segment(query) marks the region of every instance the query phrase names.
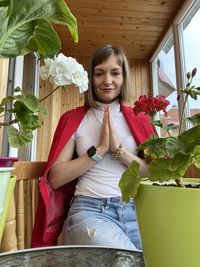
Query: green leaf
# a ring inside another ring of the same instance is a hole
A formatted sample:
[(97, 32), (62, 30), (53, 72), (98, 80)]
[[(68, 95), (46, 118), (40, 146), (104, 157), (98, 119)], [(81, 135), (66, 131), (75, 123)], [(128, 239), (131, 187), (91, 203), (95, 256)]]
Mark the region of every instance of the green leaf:
[(198, 125), (190, 129), (185, 131), (179, 135), (178, 139), (183, 143), (186, 152), (193, 152), (194, 148), (195, 150), (196, 145), (200, 145), (200, 125)]
[(38, 108), (38, 112), (40, 112), (44, 114), (46, 116), (48, 116), (48, 111), (45, 107), (39, 106)]
[(146, 150), (147, 153), (154, 158), (155, 157), (161, 157), (166, 154), (166, 138), (160, 138), (154, 135), (152, 135), (143, 144), (139, 145), (137, 150)]
[(14, 94), (16, 92), (21, 92), (22, 95), (22, 90), (18, 85), (17, 87), (13, 89)]
[(182, 143), (175, 137), (168, 137), (167, 139), (166, 137), (166, 141), (165, 143), (166, 147), (166, 151), (168, 151), (169, 156), (176, 155), (174, 154), (181, 153), (185, 153), (185, 149)]
[(8, 96), (4, 98), (3, 98), (0, 104), (0, 107), (6, 106), (6, 105), (11, 102), (16, 98), (13, 96)]
[(167, 125), (162, 122), (159, 120), (153, 120), (152, 119), (151, 124), (158, 127), (163, 128), (163, 129), (168, 131), (173, 130), (178, 128), (178, 125), (176, 125), (173, 123), (167, 124)]
[[(57, 34), (50, 23), (44, 19), (40, 19), (35, 21), (34, 30), (34, 35), (29, 40), (28, 45), (23, 48), (22, 53), (25, 54), (31, 53), (32, 51), (36, 51), (41, 55), (39, 56), (43, 57), (50, 53), (55, 54), (60, 50), (61, 46), (58, 35)], [(54, 41), (53, 43), (52, 41), (52, 37)]]
[(197, 146), (196, 147), (194, 153), (194, 157), (193, 162), (195, 166), (199, 169), (200, 169), (200, 145), (199, 145)]
[(0, 0), (0, 7), (5, 6), (9, 6), (11, 0)]
[(25, 97), (24, 103), (28, 109), (32, 111), (33, 112), (34, 112), (38, 111), (39, 101), (39, 99), (34, 95), (30, 93), (31, 94), (27, 94)]
[(8, 140), (11, 146), (15, 148), (21, 147), (25, 146), (33, 140), (33, 136), (32, 131), (27, 131), (22, 129), (18, 130), (12, 126), (8, 126), (7, 129)]
[(52, 25), (55, 24), (60, 24), (68, 27), (74, 41), (74, 42), (78, 42), (78, 32), (76, 19), (70, 11), (64, 0), (40, 0), (42, 1), (34, 0), (11, 0), (13, 1), (3, 2), (0, 8), (0, 19), (1, 23), (0, 34), (0, 57), (9, 57), (26, 54), (32, 52), (39, 52), (43, 56), (54, 53), (60, 49), (60, 41), (58, 36)]
[(139, 174), (139, 163), (138, 163), (135, 161), (133, 161), (122, 175), (121, 179), (119, 183), (119, 186), (121, 190), (122, 194), (122, 199), (127, 202), (128, 200), (129, 202), (130, 198), (134, 198), (136, 195), (141, 181), (143, 177), (142, 178)]
[(14, 105), (17, 120), (21, 123), (22, 127), (27, 130), (33, 130), (38, 128), (41, 127), (40, 122), (39, 124), (39, 119), (38, 115), (34, 115), (34, 113), (30, 111), (24, 103), (19, 101), (16, 101)]
[(200, 124), (200, 113), (198, 113), (192, 116), (187, 118), (187, 120), (188, 120), (194, 125)]
[(158, 159), (152, 160), (149, 166), (150, 180), (152, 181), (156, 181), (163, 182), (172, 179), (172, 180), (179, 179), (183, 176), (188, 167), (191, 163), (191, 155), (189, 154), (185, 155), (181, 154), (177, 154), (172, 160), (171, 158), (165, 159)]
[(163, 128), (163, 123), (159, 120), (152, 120), (151, 123), (152, 125), (157, 126), (161, 128)]
[(168, 131), (172, 131), (172, 130), (180, 128), (178, 127), (180, 126), (173, 123), (171, 123), (166, 125), (165, 124), (164, 129), (166, 129)]

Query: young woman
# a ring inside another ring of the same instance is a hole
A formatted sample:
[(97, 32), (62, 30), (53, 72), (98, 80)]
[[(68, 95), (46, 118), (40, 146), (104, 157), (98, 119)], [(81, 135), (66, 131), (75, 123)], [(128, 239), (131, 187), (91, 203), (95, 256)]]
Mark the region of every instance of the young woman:
[[(137, 224), (133, 200), (127, 203), (123, 202), (121, 198), (121, 192), (118, 184), (122, 174), (131, 161), (136, 160), (140, 165), (140, 170), (144, 176), (147, 172), (146, 162), (138, 156), (136, 151), (137, 145), (143, 142), (153, 133), (153, 129), (150, 125), (148, 117), (144, 115), (134, 116), (132, 109), (124, 104), (128, 99), (128, 94), (130, 87), (130, 78), (128, 60), (122, 48), (109, 45), (103, 45), (97, 49), (90, 62), (89, 75), (90, 84), (89, 89), (85, 94), (85, 105), (64, 114), (61, 118), (56, 131), (50, 153), (46, 172), (40, 184), (42, 198), (39, 204), (33, 235), (33, 246), (54, 245), (61, 230), (67, 209), (66, 204), (70, 202), (70, 209), (64, 226), (65, 238), (65, 244), (76, 245), (88, 245), (107, 246), (133, 250), (141, 248), (140, 237)], [(75, 191), (71, 200), (75, 182)], [(41, 228), (41, 220), (43, 216)]]

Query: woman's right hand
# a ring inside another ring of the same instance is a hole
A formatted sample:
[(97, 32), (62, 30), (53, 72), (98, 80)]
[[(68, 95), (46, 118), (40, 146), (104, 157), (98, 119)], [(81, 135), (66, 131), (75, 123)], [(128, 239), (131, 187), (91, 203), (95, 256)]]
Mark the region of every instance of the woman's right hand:
[(102, 157), (106, 152), (110, 151), (109, 150), (110, 143), (109, 138), (109, 120), (108, 107), (106, 107), (104, 111), (103, 124), (102, 124), (100, 137), (99, 144), (97, 147), (98, 155), (99, 153)]

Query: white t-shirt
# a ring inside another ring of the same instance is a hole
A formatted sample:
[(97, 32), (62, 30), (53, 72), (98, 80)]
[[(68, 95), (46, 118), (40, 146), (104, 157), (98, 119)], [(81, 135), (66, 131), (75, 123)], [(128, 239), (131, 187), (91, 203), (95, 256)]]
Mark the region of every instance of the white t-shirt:
[[(127, 167), (120, 161), (113, 159), (111, 153), (106, 153), (103, 157), (103, 159), (97, 163), (79, 178), (76, 186), (75, 195), (82, 195), (94, 197), (110, 197), (121, 196), (121, 192), (118, 184), (122, 174)], [(99, 144), (99, 140), (101, 132), (102, 121), (105, 107), (108, 105), (97, 102), (100, 106), (99, 109), (89, 109), (83, 119), (77, 130), (72, 137), (75, 139), (76, 149), (78, 156), (82, 156), (91, 146), (96, 146)], [(136, 150), (137, 146), (135, 141), (131, 134), (130, 130), (124, 117), (120, 109), (120, 105), (118, 101), (109, 104), (112, 121), (115, 127), (118, 135), (119, 141), (130, 153), (136, 154)]]

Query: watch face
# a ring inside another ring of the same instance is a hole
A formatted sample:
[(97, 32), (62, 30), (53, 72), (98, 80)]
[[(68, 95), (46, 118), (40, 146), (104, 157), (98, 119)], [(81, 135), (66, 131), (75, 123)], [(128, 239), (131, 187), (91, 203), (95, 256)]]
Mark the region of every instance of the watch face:
[(87, 151), (87, 152), (89, 156), (90, 157), (94, 156), (96, 153), (96, 148), (94, 146), (90, 147)]

